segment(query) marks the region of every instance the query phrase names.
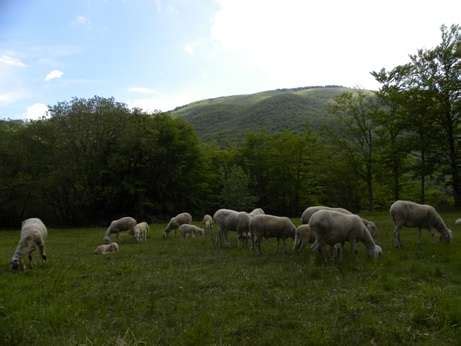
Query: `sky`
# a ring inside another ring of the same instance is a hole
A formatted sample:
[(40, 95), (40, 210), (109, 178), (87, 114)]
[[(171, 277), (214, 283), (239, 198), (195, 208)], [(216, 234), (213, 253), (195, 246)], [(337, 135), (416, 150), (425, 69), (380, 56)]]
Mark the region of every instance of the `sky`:
[(45, 115), (48, 106), (77, 97), (89, 98), (95, 95), (109, 97), (146, 111), (160, 110), (167, 111), (190, 102), (208, 98), (283, 88), (331, 84), (372, 89), (379, 87), (369, 72), (406, 63), (419, 48), (432, 48), (440, 42), (440, 25), (461, 24), (461, 1), (457, 0), (348, 0), (92, 0), (0, 0), (0, 118), (22, 118), (35, 119)]

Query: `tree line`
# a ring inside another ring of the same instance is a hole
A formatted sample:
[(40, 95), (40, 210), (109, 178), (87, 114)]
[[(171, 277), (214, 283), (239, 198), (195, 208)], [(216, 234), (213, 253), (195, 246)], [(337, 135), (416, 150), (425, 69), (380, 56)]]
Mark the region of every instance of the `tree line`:
[(15, 226), (26, 217), (39, 216), (49, 224), (62, 225), (104, 225), (114, 218), (126, 215), (152, 222), (186, 210), (197, 216), (223, 207), (244, 211), (258, 206), (273, 214), (298, 216), (306, 206), (317, 204), (345, 207), (353, 211), (387, 209), (391, 202), (401, 198), (432, 203), (440, 207), (461, 207), (461, 172), (460, 121), (461, 99), (460, 26), (441, 28), (441, 43), (432, 49), (420, 50), (404, 65), (371, 73), (381, 85), (377, 92), (362, 90), (347, 92), (337, 97), (330, 109), (337, 119), (332, 126), (314, 130), (307, 125), (302, 132), (283, 131), (278, 133), (254, 132), (247, 135), (243, 143), (227, 147), (221, 147), (200, 140), (191, 126), (182, 118), (163, 113), (146, 113), (109, 98), (74, 99), (49, 107), (49, 118), (31, 122), (0, 120), (0, 226)]

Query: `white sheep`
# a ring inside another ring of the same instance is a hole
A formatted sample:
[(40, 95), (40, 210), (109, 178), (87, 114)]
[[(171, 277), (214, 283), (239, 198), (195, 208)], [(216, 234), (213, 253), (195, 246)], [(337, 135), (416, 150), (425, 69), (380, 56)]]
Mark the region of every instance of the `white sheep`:
[(256, 208), (252, 210), (249, 214), (252, 216), (260, 215), (264, 215), (265, 213), (263, 209), (261, 208)]
[(148, 226), (147, 222), (141, 222), (136, 225), (134, 229), (134, 235), (137, 241), (143, 241), (147, 240), (147, 238), (149, 231), (149, 224)]
[(213, 228), (213, 219), (211, 215), (207, 214), (205, 215), (204, 216), (202, 220), (203, 225), (204, 223), (204, 228), (206, 232), (211, 232)]
[(176, 237), (176, 231), (180, 225), (185, 224), (191, 224), (192, 222), (192, 215), (186, 212), (183, 212), (171, 218), (169, 222), (166, 226), (163, 233), (163, 237), (164, 239), (168, 238), (169, 234), (173, 229)]
[(95, 254), (100, 254), (104, 255), (117, 252), (119, 251), (119, 246), (117, 242), (113, 242), (109, 244), (104, 244), (97, 246), (95, 250)]
[(234, 210), (226, 209), (219, 209), (214, 213), (213, 217), (214, 223), (219, 227), (216, 237), (216, 245), (220, 247), (224, 245), (228, 245), (229, 244), (227, 235), (229, 231), (237, 231), (238, 222), (239, 218), (239, 212)]
[(315, 237), (315, 241), (311, 248), (315, 251), (319, 251), (324, 258), (322, 250), (327, 245), (335, 247), (338, 252), (335, 257), (342, 259), (342, 248), (335, 245), (342, 244), (348, 240), (352, 245), (354, 253), (356, 241), (362, 242), (368, 250), (369, 256), (376, 257), (382, 253), (381, 247), (377, 245), (363, 221), (359, 216), (346, 214), (330, 210), (321, 210), (312, 215), (309, 225)]
[(293, 249), (298, 251), (303, 249), (307, 243), (311, 243), (312, 244), (314, 242), (315, 238), (313, 234), (309, 225), (302, 225), (298, 226), (295, 232), (294, 244)]
[(396, 248), (401, 246), (400, 235), (400, 229), (405, 226), (411, 228), (418, 228), (419, 236), (419, 240), (421, 242), (422, 228), (426, 228), (430, 233), (433, 227), (436, 230), (440, 233), (440, 240), (444, 240), (450, 242), (452, 238), (452, 231), (448, 228), (439, 214), (434, 207), (424, 204), (420, 204), (410, 201), (398, 200), (391, 205), (390, 212), (391, 217), (395, 226), (394, 232), (395, 244)]
[(112, 221), (107, 229), (105, 233), (104, 240), (106, 243), (110, 243), (112, 241), (111, 236), (111, 234), (115, 233), (117, 237), (117, 240), (119, 240), (119, 233), (124, 231), (128, 231), (130, 234), (134, 236), (134, 229), (137, 223), (137, 222), (134, 218), (130, 217), (122, 217), (122, 218), (115, 220)]
[(25, 265), (22, 260), (23, 256), (27, 255), (29, 260), (29, 268), (32, 268), (32, 252), (37, 248), (44, 263), (47, 259), (45, 248), (45, 241), (47, 237), (47, 228), (41, 220), (37, 218), (30, 218), (23, 221), (20, 234), (20, 239), (11, 260), (10, 264), (12, 270), (25, 269)]
[(457, 218), (459, 219), (456, 219), (455, 224), (456, 225), (457, 225), (461, 224), (461, 218)]
[(257, 215), (250, 218), (250, 234), (251, 232), (253, 246), (258, 254), (261, 254), (261, 242), (263, 238), (277, 238), (277, 253), (279, 250), (280, 239), (283, 240), (284, 247), (286, 251), (286, 238), (295, 238), (296, 227), (290, 219), (286, 217), (281, 217), (270, 215)]
[(184, 239), (191, 236), (194, 237), (198, 235), (198, 236), (202, 236), (205, 234), (205, 230), (199, 227), (192, 224), (183, 224), (179, 226), (179, 230), (182, 235)]
[[(317, 211), (324, 210), (334, 211), (349, 215), (353, 215), (353, 213), (346, 209), (342, 208), (337, 208), (322, 206), (313, 206), (305, 209), (301, 216), (301, 223), (304, 224), (309, 224), (309, 221), (313, 214), (315, 214)], [(366, 219), (362, 218), (362, 220), (372, 236), (376, 241), (378, 235), (378, 231), (377, 227), (374, 222), (370, 221)]]

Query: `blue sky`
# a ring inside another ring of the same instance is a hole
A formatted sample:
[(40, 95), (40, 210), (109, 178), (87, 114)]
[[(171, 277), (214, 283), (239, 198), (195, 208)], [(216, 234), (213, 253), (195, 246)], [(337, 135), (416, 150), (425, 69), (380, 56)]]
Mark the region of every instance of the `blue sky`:
[(0, 0), (0, 118), (33, 118), (42, 115), (48, 105), (74, 97), (113, 96), (119, 101), (148, 110), (158, 109), (167, 110), (195, 100), (226, 95), (248, 93), (277, 88), (332, 84), (376, 88), (369, 71), (406, 62), (409, 53), (414, 53), (417, 48), (430, 48), (439, 42), (441, 24), (461, 23), (461, 2), (450, 0), (431, 1), (395, 0), (381, 1), (359, 0), (347, 2), (338, 0), (309, 1), (304, 0), (96, 0)]

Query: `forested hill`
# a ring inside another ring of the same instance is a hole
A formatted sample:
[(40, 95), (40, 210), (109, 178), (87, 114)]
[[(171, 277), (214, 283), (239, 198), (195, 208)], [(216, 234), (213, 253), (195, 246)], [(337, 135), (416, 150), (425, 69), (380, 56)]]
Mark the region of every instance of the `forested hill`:
[(172, 113), (183, 117), (192, 124), (201, 138), (208, 141), (212, 141), (222, 144), (239, 142), (243, 139), (246, 132), (265, 129), (270, 132), (275, 132), (286, 129), (297, 131), (301, 130), (307, 125), (316, 128), (332, 119), (329, 113), (328, 106), (331, 100), (344, 92), (352, 89), (339, 86), (315, 86), (290, 89), (280, 89), (245, 95), (239, 95), (215, 98), (195, 102), (175, 109)]

